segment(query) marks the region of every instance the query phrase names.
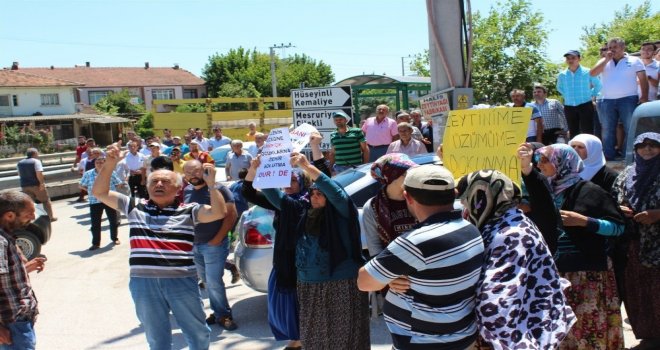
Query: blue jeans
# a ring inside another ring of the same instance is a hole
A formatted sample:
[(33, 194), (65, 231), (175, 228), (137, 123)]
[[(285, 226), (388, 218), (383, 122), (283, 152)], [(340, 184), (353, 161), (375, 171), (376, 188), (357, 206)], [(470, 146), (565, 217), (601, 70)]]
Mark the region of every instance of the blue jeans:
[(31, 350), (36, 348), (36, 336), (34, 330), (34, 325), (32, 321), (17, 321), (4, 326), (9, 329), (11, 336), (12, 344), (8, 345), (0, 345), (0, 350)]
[(638, 95), (634, 95), (617, 99), (603, 99), (597, 101), (597, 108), (602, 130), (603, 151), (607, 160), (613, 160), (616, 155), (615, 147), (616, 143), (616, 133), (617, 123), (620, 122), (624, 125), (625, 135), (629, 135), (628, 134), (633, 113), (638, 104)]
[(196, 277), (174, 278), (152, 278), (130, 277), (129, 287), (135, 306), (137, 316), (144, 329), (150, 349), (155, 350), (171, 350), (172, 344), (172, 329), (169, 318), (170, 309), (191, 350), (208, 349), (210, 341), (210, 328), (206, 325), (202, 301)]
[(225, 262), (229, 253), (228, 239), (226, 237), (219, 246), (211, 246), (207, 244), (194, 244), (193, 250), (194, 254), (194, 259), (198, 274), (201, 279), (205, 283), (209, 298), (211, 308), (217, 319), (224, 316), (231, 316), (231, 310), (228, 303), (223, 277)]

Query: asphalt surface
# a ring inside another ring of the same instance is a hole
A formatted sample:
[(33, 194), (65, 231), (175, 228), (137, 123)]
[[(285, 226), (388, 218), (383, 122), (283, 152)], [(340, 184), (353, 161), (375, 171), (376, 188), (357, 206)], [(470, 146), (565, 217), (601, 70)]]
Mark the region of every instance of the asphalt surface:
[[(104, 216), (101, 248), (95, 251), (87, 251), (91, 244), (90, 223), (87, 203), (75, 203), (72, 199), (53, 201), (54, 213), (60, 219), (52, 225), (52, 240), (41, 251), (48, 259), (44, 272), (31, 274), (31, 280), (39, 302), (40, 314), (36, 323), (37, 349), (148, 349), (146, 338), (134, 311), (133, 303), (128, 288), (129, 274), (128, 257), (128, 229), (124, 218), (118, 236), (123, 244), (116, 246), (110, 242), (107, 222)], [(267, 321), (267, 300), (265, 294), (253, 291), (240, 282), (232, 286), (230, 274), (226, 272), (224, 276), (228, 296), (238, 328), (234, 331), (225, 331), (217, 326), (212, 326), (211, 349), (247, 349), (251, 350), (282, 349), (286, 343), (275, 341), (271, 333)], [(371, 320), (371, 337), (372, 349), (391, 349), (391, 340), (381, 316)], [(181, 332), (172, 318), (174, 349), (183, 349), (187, 347)], [(626, 347), (638, 344), (628, 324), (624, 322)], [(207, 297), (203, 293), (206, 313), (210, 313)]]

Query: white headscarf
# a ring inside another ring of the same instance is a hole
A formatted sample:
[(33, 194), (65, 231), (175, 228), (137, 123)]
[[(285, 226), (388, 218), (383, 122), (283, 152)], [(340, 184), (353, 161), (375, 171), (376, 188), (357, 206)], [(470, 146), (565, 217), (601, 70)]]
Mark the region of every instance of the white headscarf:
[(606, 164), (606, 160), (602, 150), (602, 143), (596, 136), (589, 134), (578, 134), (568, 142), (572, 147), (574, 142), (578, 142), (583, 144), (587, 151), (587, 158), (583, 160), (584, 167), (583, 171), (579, 174), (581, 178), (588, 181), (592, 179), (595, 174)]

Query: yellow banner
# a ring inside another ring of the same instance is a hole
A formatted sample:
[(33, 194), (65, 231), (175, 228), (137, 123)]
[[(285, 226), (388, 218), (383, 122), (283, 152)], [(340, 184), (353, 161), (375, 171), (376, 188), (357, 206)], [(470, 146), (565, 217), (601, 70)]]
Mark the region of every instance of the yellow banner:
[(509, 176), (515, 183), (520, 184), (520, 162), (515, 154), (519, 145), (525, 141), (532, 112), (532, 108), (505, 108), (500, 107), (487, 109), (471, 109), (451, 111), (448, 118), (443, 139), (443, 163), (457, 179), (476, 170), (489, 169), (497, 169)]

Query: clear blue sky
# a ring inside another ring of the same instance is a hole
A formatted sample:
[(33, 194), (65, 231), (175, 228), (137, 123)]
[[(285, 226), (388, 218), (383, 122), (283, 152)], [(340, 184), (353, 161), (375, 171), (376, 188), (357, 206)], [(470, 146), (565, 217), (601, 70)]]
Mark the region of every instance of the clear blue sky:
[[(303, 53), (331, 65), (337, 80), (365, 73), (401, 75), (401, 57), (421, 52), (429, 47), (426, 2), (422, 0), (338, 0), (332, 1), (222, 0), (16, 0), (4, 2), (0, 14), (0, 67), (8, 67), (17, 60), (22, 67), (73, 66), (91, 62), (91, 66), (141, 66), (148, 61), (151, 66), (170, 66), (175, 63), (199, 76), (210, 55), (241, 46), (267, 52), (273, 44), (290, 43), (296, 47), (277, 51), (280, 56)], [(534, 0), (532, 6), (544, 14), (550, 34), (547, 52), (551, 58), (560, 61), (565, 50), (580, 47), (579, 37), (583, 26), (610, 21), (623, 4), (619, 1)], [(473, 11), (487, 12), (493, 2), (484, 0), (472, 0)], [(637, 7), (643, 0), (628, 0), (630, 6)], [(652, 10), (659, 11), (657, 1)]]

